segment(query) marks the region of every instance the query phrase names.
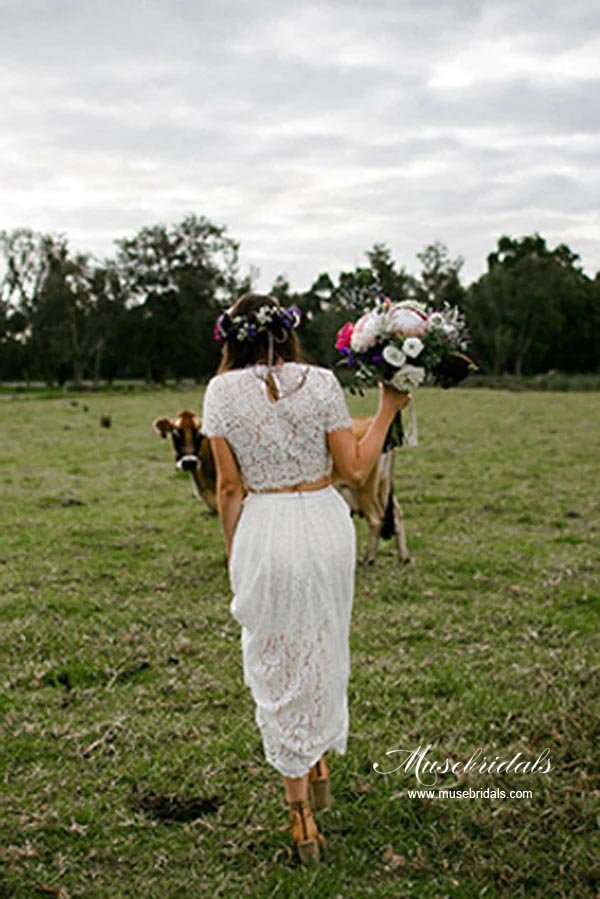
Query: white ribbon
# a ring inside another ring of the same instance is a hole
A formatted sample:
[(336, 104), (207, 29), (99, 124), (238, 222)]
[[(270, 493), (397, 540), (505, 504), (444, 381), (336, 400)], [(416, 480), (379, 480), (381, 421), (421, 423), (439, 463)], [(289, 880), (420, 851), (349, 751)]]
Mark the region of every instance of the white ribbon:
[(270, 330), (267, 331), (268, 344), (267, 365), (270, 372), (273, 366), (274, 358), (274, 351), (273, 336)]
[(407, 412), (406, 421), (403, 420), (403, 424), (404, 442), (406, 446), (414, 447), (418, 446), (418, 433), (414, 394), (411, 393), (412, 397), (411, 401), (403, 412)]
[(278, 399), (282, 397), (283, 395), (279, 379), (275, 371), (276, 366), (274, 364), (274, 340), (273, 335), (270, 330), (267, 332), (268, 342), (268, 347), (267, 362), (268, 372), (267, 379), (265, 379), (265, 392), (268, 393), (268, 388), (267, 381), (269, 374), (276, 386)]

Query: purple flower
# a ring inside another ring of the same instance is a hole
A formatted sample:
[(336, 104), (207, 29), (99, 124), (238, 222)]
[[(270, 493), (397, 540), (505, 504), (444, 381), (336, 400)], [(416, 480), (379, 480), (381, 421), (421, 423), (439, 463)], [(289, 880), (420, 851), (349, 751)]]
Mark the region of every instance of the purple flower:
[(290, 318), (290, 323), (292, 327), (296, 327), (300, 324), (302, 317), (302, 311), (299, 306), (294, 304), (286, 308), (286, 312)]
[(378, 363), (382, 361), (383, 357), (381, 353), (376, 353), (371, 357), (371, 361), (374, 363)]

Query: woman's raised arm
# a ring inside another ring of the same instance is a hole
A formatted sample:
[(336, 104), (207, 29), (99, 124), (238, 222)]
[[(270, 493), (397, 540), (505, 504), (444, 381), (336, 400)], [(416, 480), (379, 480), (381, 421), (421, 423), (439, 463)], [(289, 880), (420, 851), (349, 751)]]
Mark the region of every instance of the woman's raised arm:
[(358, 441), (351, 428), (341, 428), (327, 433), (328, 444), (336, 469), (349, 484), (359, 487), (365, 482), (382, 450), (389, 427), (397, 412), (412, 400), (409, 392), (400, 392), (379, 382), (380, 393), (378, 410), (366, 434)]

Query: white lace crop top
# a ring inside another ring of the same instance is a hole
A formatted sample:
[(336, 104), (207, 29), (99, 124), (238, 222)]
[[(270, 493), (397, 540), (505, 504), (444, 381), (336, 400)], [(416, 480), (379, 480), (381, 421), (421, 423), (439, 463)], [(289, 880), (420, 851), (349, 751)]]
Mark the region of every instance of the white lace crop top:
[(236, 456), (246, 488), (256, 490), (294, 485), (303, 481), (314, 481), (332, 473), (332, 460), (326, 437), (327, 432), (352, 426), (342, 386), (332, 371), (321, 366), (287, 361), (272, 368), (279, 390), (279, 400), (273, 401), (267, 392), (266, 374), (268, 369), (264, 363), (216, 374), (208, 383), (204, 396), (202, 433), (209, 437), (225, 437)]

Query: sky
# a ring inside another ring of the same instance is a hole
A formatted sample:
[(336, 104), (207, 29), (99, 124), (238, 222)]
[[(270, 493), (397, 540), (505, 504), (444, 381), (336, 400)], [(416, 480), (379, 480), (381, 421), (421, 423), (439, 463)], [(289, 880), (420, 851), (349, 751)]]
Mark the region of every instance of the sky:
[(306, 289), (323, 270), (333, 275), (366, 263), (365, 251), (377, 242), (387, 244), (400, 264), (415, 273), (420, 269), (416, 254), (436, 239), (446, 244), (452, 256), (463, 256), (466, 284), (485, 271), (487, 257), (502, 234), (517, 236), (540, 232), (551, 246), (566, 241), (592, 276), (600, 269), (600, 8), (596, 0), (509, 2), (381, 0), (287, 4), (281, 0), (171, 0), (167, 2), (56, 0), (0, 0), (1, 111), (0, 148), (0, 228), (24, 227), (68, 234), (72, 246), (101, 258), (114, 253), (114, 239), (130, 236), (145, 225), (179, 222), (186, 214), (204, 215), (241, 243), (241, 272), (256, 271), (256, 288), (267, 291), (280, 273), (298, 290)]

